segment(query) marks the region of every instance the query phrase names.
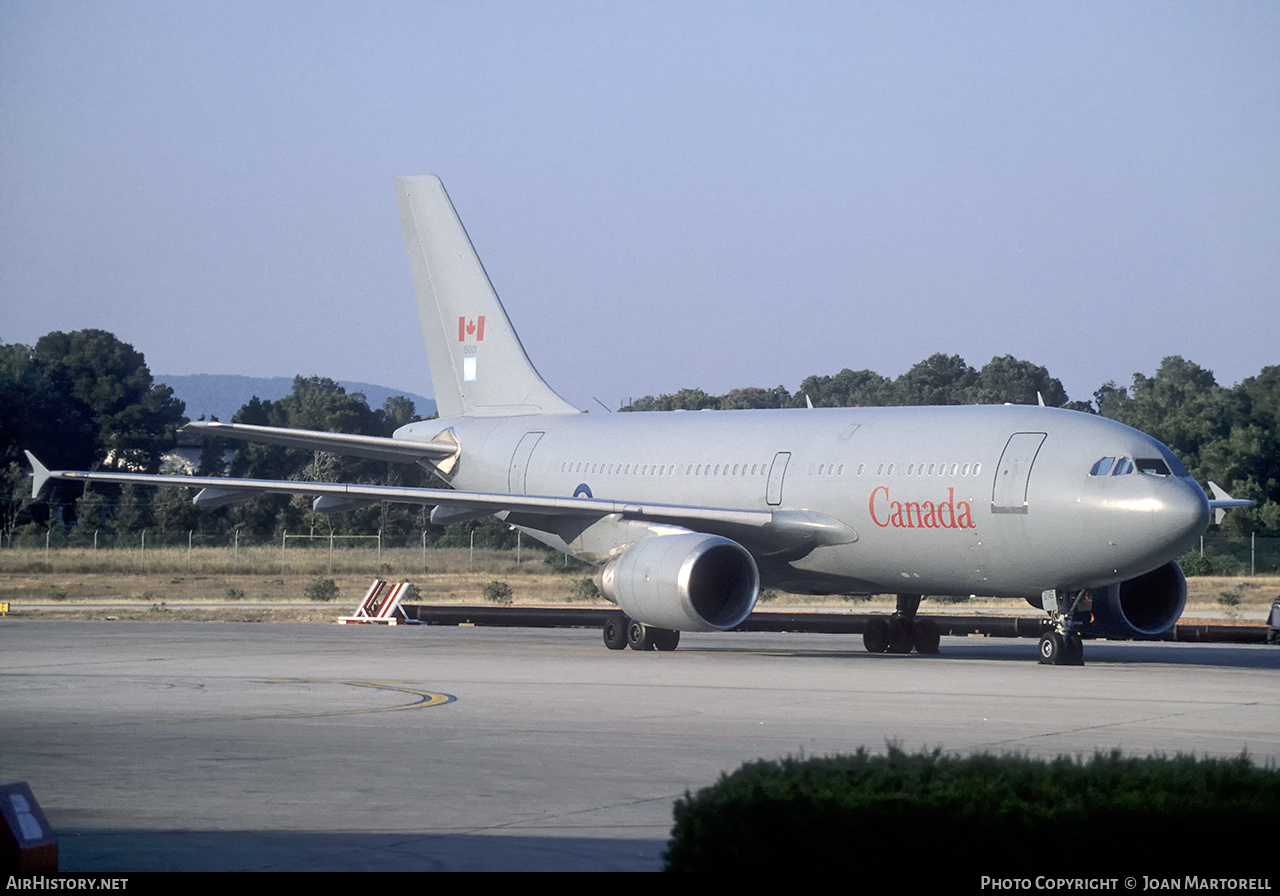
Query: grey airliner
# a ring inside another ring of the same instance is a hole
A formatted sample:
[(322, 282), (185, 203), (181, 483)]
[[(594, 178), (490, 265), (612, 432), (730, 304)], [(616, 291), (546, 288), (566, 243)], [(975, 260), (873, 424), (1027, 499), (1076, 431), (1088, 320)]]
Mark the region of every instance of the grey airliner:
[(545, 543), (595, 565), (601, 592), (618, 607), (603, 630), (611, 649), (675, 649), (681, 632), (731, 630), (750, 615), (763, 587), (801, 593), (895, 593), (896, 612), (870, 621), (863, 642), (872, 651), (936, 653), (938, 626), (916, 613), (922, 594), (979, 595), (1026, 599), (1049, 615), (1039, 646), (1041, 663), (1083, 663), (1082, 633), (1119, 637), (1155, 637), (1175, 625), (1185, 605), (1186, 582), (1175, 558), (1195, 545), (1215, 509), (1244, 505), (1216, 488), (1211, 502), (1169, 448), (1141, 432), (1102, 417), (1047, 407), (997, 406), (758, 410), (587, 415), (565, 401), (540, 377), (526, 355), (439, 178), (398, 178), (395, 184), (440, 418), (402, 426), (391, 439), (218, 423), (189, 424), (213, 435), (423, 465), (448, 487), (422, 488), (46, 470), (33, 456), (36, 493), (48, 478), (202, 487), (194, 503), (214, 507), (266, 492), (312, 495), (318, 511), (335, 512), (382, 501), (429, 505), (438, 525), (494, 515)]

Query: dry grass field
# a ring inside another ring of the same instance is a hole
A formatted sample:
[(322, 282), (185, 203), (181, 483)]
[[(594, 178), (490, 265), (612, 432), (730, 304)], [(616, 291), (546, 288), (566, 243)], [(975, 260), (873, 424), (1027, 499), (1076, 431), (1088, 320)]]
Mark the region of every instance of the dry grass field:
[[(434, 604), (485, 604), (484, 585), (497, 580), (509, 584), (515, 605), (592, 605), (579, 582), (590, 575), (586, 568), (567, 568), (562, 557), (525, 549), (518, 562), (514, 552), (454, 549), (393, 549), (343, 548), (330, 553), (327, 546), (281, 550), (280, 546), (243, 548), (235, 556), (229, 548), (182, 548), (94, 550), (81, 548), (0, 551), (0, 603), (9, 603), (9, 618), (122, 619), (240, 621), (329, 622), (352, 610), (374, 578), (413, 582), (420, 593), (415, 602)], [(1190, 577), (1186, 620), (1205, 619), (1258, 624), (1280, 592), (1280, 576), (1232, 577)], [(894, 606), (891, 594), (856, 600), (781, 593), (761, 603), (762, 608), (776, 607), (885, 612)], [(978, 598), (958, 603), (926, 599), (924, 611), (953, 613), (1024, 610), (1030, 615), (1038, 614), (1029, 604)], [(331, 578), (339, 590), (333, 602), (318, 602), (307, 597), (308, 585)]]

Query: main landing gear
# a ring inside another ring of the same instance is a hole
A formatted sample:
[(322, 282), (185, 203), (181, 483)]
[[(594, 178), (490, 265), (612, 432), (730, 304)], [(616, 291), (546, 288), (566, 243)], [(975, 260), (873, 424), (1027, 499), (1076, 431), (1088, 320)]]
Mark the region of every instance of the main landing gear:
[(863, 635), (864, 646), (871, 653), (909, 654), (913, 648), (920, 654), (930, 655), (939, 653), (940, 633), (935, 621), (927, 618), (917, 619), (916, 615), (922, 595), (917, 594), (898, 594), (895, 613), (889, 617), (875, 617), (869, 620)]
[(666, 651), (675, 650), (679, 642), (680, 632), (646, 625), (630, 618), (621, 613), (612, 613), (603, 625), (603, 639), (606, 647), (612, 650), (622, 650), (629, 646), (634, 650), (643, 651), (653, 650)]
[(1084, 665), (1082, 637), (1079, 632), (1083, 619), (1088, 619), (1087, 600), (1087, 591), (1045, 590), (1041, 596), (1041, 605), (1049, 614), (1051, 628), (1041, 636), (1038, 647), (1039, 663), (1053, 665)]

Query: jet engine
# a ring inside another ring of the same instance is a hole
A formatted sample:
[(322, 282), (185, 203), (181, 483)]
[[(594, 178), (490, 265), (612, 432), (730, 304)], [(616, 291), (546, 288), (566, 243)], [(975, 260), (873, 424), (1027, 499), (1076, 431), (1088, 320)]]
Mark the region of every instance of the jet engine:
[(760, 576), (754, 560), (747, 550), (734, 541), (719, 536), (690, 533), (655, 535), (631, 545), (602, 569), (597, 580), (602, 593), (615, 602), (630, 617), (647, 625), (679, 631), (708, 631), (727, 630), (741, 623), (753, 610), (760, 591)]
[(1176, 562), (1172, 561), (1141, 576), (1091, 592), (1093, 623), (1089, 628), (1104, 636), (1133, 638), (1156, 636), (1170, 629), (1181, 616), (1186, 603), (1187, 589), (1184, 574)]

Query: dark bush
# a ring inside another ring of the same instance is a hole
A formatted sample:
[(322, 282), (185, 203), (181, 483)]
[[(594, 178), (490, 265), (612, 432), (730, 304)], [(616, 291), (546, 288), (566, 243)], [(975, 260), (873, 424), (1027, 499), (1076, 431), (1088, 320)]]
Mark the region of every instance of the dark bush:
[[(892, 746), (884, 756), (873, 755), (862, 749), (852, 756), (751, 762), (695, 795), (687, 794), (674, 805), (675, 824), (665, 857), (669, 870), (812, 871), (850, 868), (869, 860), (879, 867), (912, 868), (927, 857), (928, 866), (954, 874), (991, 876), (1100, 873), (1120, 869), (1211, 874), (1202, 859), (1214, 856), (1217, 872), (1248, 867), (1274, 852), (1275, 808), (1280, 802), (1280, 771), (1257, 768), (1246, 759), (1126, 758), (1115, 752), (1085, 760), (1063, 757), (1049, 761), (1023, 756), (948, 756), (939, 751), (910, 755)], [(1222, 856), (1233, 856), (1229, 870), (1216, 864)]]
[(314, 601), (328, 602), (333, 600), (337, 597), (339, 589), (334, 580), (325, 578), (318, 578), (304, 588), (305, 596)]
[(483, 595), (486, 601), (498, 604), (511, 604), (513, 600), (513, 593), (510, 585), (502, 581), (494, 580), (483, 587)]

